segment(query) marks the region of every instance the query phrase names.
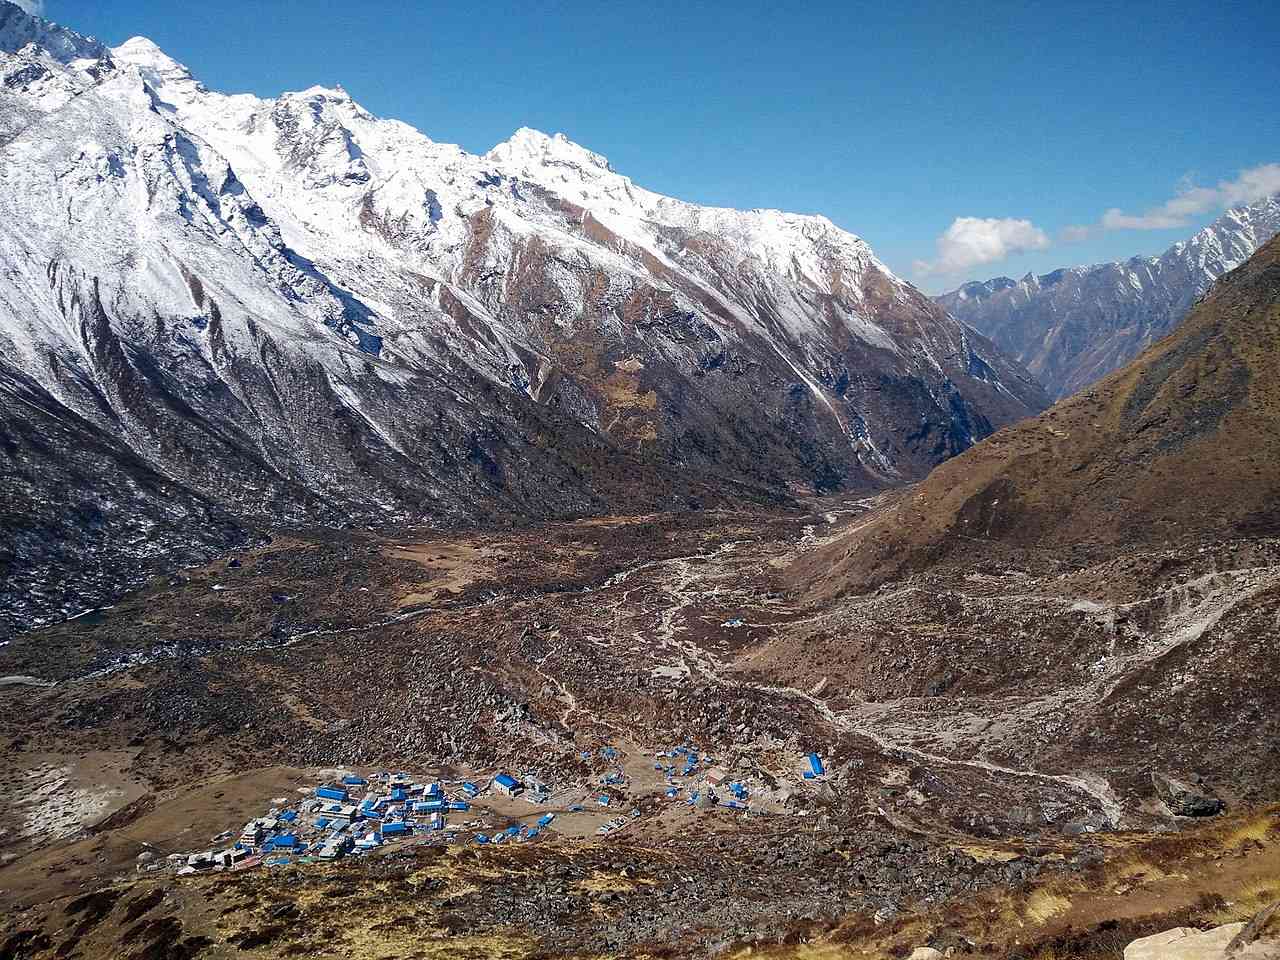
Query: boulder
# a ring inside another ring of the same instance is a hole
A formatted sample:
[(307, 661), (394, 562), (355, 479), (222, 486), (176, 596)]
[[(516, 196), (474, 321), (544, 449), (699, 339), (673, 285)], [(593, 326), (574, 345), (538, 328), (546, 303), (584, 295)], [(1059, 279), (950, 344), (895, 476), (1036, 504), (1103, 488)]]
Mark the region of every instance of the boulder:
[(1244, 927), (1245, 923), (1233, 923), (1206, 931), (1183, 927), (1176, 928), (1132, 942), (1124, 951), (1124, 960), (1225, 960), (1227, 946)]
[(1185, 781), (1161, 774), (1152, 773), (1152, 783), (1156, 794), (1173, 815), (1188, 817), (1204, 817), (1217, 815), (1223, 811), (1224, 805), (1221, 800), (1204, 790)]
[(938, 950), (931, 947), (923, 946), (914, 949), (913, 952), (909, 955), (908, 960), (943, 960), (944, 954)]

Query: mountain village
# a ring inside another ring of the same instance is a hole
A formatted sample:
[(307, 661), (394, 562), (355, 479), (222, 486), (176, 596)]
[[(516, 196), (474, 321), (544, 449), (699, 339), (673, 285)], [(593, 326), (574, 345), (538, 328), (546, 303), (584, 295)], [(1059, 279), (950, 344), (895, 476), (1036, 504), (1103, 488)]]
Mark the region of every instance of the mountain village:
[[(809, 752), (798, 766), (792, 783), (771, 778), (772, 789), (757, 775), (732, 779), (726, 766), (686, 745), (653, 754), (652, 776), (631, 776), (637, 764), (613, 746), (602, 746), (597, 753), (606, 770), (588, 784), (553, 787), (534, 773), (513, 774), (501, 771), (471, 780), (443, 781), (396, 772), (335, 771), (332, 782), (298, 789), (302, 798), (275, 797), (268, 813), (211, 839), (228, 846), (159, 859), (145, 850), (139, 857), (139, 872), (171, 870), (182, 876), (198, 872), (310, 864), (375, 853), (389, 844), (401, 847), (418, 843), (460, 843), (491, 844), (566, 841), (610, 837), (645, 819), (666, 804), (679, 804), (701, 811), (719, 809), (755, 816), (807, 816), (805, 798), (831, 797), (824, 764), (817, 753)], [(582, 752), (584, 762), (598, 759), (592, 751)]]

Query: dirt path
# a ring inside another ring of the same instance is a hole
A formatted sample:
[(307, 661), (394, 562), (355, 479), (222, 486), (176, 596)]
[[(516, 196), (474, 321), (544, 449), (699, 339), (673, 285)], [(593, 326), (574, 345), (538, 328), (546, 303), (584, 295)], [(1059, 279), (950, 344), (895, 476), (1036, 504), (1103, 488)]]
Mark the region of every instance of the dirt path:
[[(661, 571), (661, 576), (654, 578), (654, 587), (665, 596), (663, 609), (659, 612), (654, 629), (661, 646), (677, 650), (684, 669), (718, 685), (726, 685), (724, 665), (714, 653), (681, 636), (687, 630), (682, 621), (685, 612), (699, 601), (719, 598), (724, 594), (717, 581), (731, 579), (734, 571), (724, 569), (723, 562), (734, 554), (737, 544), (728, 543), (712, 553), (644, 564), (612, 579), (616, 584), (643, 570)], [(851, 716), (838, 714), (817, 697), (794, 687), (749, 683), (758, 692), (805, 702), (834, 729), (868, 739), (884, 752), (894, 751), (935, 766), (970, 768), (1005, 776), (1033, 779), (1058, 785), (1087, 798), (1103, 812), (1109, 827), (1120, 827), (1124, 816), (1123, 805), (1108, 782), (1100, 776), (1084, 772), (1073, 774), (1055, 774), (1029, 769), (1019, 769), (976, 759), (963, 760), (921, 750), (898, 741), (874, 728), (876, 716), (893, 705), (883, 705), (874, 712)], [(1070, 604), (1060, 598), (1037, 598)]]

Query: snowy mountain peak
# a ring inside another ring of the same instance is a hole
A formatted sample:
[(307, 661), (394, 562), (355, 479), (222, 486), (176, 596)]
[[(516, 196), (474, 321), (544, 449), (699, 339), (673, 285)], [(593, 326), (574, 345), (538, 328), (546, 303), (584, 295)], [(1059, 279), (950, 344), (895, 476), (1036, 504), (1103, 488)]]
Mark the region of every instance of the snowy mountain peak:
[(955, 315), (988, 335), (1028, 366), (1054, 396), (1065, 397), (1128, 362), (1149, 345), (1171, 331), (1217, 279), (1244, 262), (1280, 230), (1280, 196), (1270, 196), (1230, 210), (1192, 236), (1171, 246), (1158, 257), (1138, 256), (1122, 261), (1064, 268), (1040, 276), (1031, 272), (1015, 283), (1004, 278), (970, 283), (935, 299)]
[(147, 37), (135, 36), (110, 51), (116, 60), (170, 77), (191, 77), (190, 70), (169, 56)]
[(51, 22), (32, 15), (8, 0), (0, 0), (0, 53), (13, 54), (33, 43), (44, 49), (59, 62), (66, 64), (79, 60), (96, 60), (108, 56), (108, 49), (94, 38), (84, 36)]
[(283, 97), (301, 99), (314, 99), (341, 104), (354, 103), (348, 92), (339, 83), (332, 87), (321, 85), (314, 85), (304, 90), (285, 94)]
[[(524, 128), (483, 156), (432, 140), (407, 124), (367, 113), (340, 87), (312, 87), (271, 99), (212, 91), (149, 40), (137, 36), (113, 51), (0, 2), (5, 49), (0, 49), (0, 429), (43, 410), (116, 454), (127, 473), (140, 465), (228, 515), (285, 523), (371, 518), (581, 515), (635, 503), (644, 486), (624, 463), (665, 464), (655, 496), (668, 506), (687, 476), (713, 476), (764, 488), (828, 490), (917, 476), (1002, 425), (1044, 406), (1043, 393), (985, 341), (891, 274), (860, 239), (818, 216), (702, 206), (637, 187), (601, 156), (566, 138)], [(127, 519), (136, 513), (163, 525), (173, 497), (91, 469), (67, 478), (67, 498), (135, 503), (104, 525), (116, 561), (148, 537)], [(44, 489), (74, 446), (42, 442), (23, 454), (33, 489)], [(30, 542), (85, 547), (77, 514), (60, 509)], [(50, 579), (48, 560), (28, 565), (32, 584)], [(47, 418), (21, 436), (56, 433)]]
[(532, 162), (546, 164), (561, 164), (585, 170), (594, 169), (610, 173), (614, 172), (607, 158), (576, 143), (560, 132), (550, 136), (543, 132), (529, 127), (521, 127), (508, 140), (496, 145), (486, 154), (486, 158), (494, 161), (511, 163)]

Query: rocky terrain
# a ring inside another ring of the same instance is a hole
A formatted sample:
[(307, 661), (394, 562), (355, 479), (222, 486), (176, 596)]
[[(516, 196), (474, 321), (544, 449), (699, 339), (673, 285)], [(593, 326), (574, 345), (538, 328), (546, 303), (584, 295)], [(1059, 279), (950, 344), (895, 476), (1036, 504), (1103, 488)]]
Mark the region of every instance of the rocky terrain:
[(522, 130), (481, 157), (431, 140), (405, 124), (372, 116), (340, 89), (314, 88), (270, 100), (213, 92), (142, 37), (112, 49), (4, 3), (0, 19), (0, 477), (20, 494), (2, 514), (0, 621), (6, 631), (87, 610), (164, 568), (163, 557), (207, 556), (284, 524), (394, 524), (569, 518), (702, 502), (708, 488), (751, 499), (878, 488), (916, 477), (1005, 424), (1043, 408), (1048, 400), (1029, 374), (880, 263), (865, 242), (818, 216), (701, 207), (646, 191), (567, 138)]
[(1229, 210), (1212, 224), (1156, 257), (1136, 257), (1125, 261), (1060, 269), (1044, 275), (1029, 274), (1020, 280), (1004, 277), (969, 283), (934, 299), (958, 318), (982, 331), (1006, 352), (1022, 361), (1055, 400), (1083, 390), (1135, 358), (1142, 351), (1172, 331), (1218, 278), (1241, 264), (1280, 231), (1280, 198), (1275, 196)]
[[(1271, 703), (1280, 543), (1263, 537), (1124, 556), (1105, 565), (1034, 566), (996, 554), (986, 563), (927, 571), (868, 594), (819, 599), (790, 583), (793, 571), (879, 514), (890, 494), (868, 501), (556, 523), (516, 531), (299, 534), (155, 581), (106, 611), (23, 635), (0, 651), (0, 675), (28, 678), (0, 687), (0, 738), (13, 762), (0, 815), (7, 826), (0, 875), (13, 957), (92, 956), (110, 944), (124, 956), (383, 956), (398, 943), (445, 957), (466, 953), (700, 956), (753, 945), (786, 951), (811, 940), (852, 956), (899, 956), (910, 943), (1013, 958), (1032, 930), (1048, 956), (1109, 956), (1102, 948), (1191, 922), (1235, 921), (1280, 889), (1274, 807), (1280, 767), (1265, 745), (1280, 734)], [(551, 801), (559, 831), (528, 847), (414, 846), (332, 866), (186, 878), (139, 876), (139, 858), (187, 852), (330, 766), (533, 771), (570, 791), (601, 771), (581, 753), (617, 743), (630, 775), (622, 801), (643, 816), (615, 839), (574, 833), (566, 801)], [(795, 799), (756, 813), (669, 803), (662, 780), (643, 777), (654, 751), (687, 741), (743, 777), (787, 787)], [(821, 751), (830, 775), (807, 787), (795, 771), (806, 750)], [(1079, 954), (1047, 953), (1066, 939), (1082, 944)], [(138, 930), (143, 902), (161, 908)]]

